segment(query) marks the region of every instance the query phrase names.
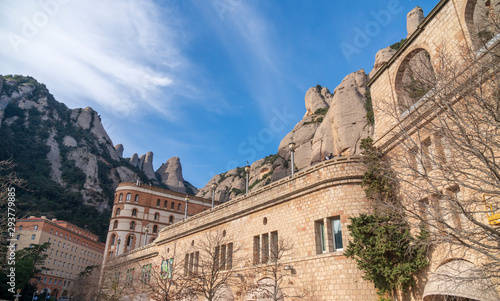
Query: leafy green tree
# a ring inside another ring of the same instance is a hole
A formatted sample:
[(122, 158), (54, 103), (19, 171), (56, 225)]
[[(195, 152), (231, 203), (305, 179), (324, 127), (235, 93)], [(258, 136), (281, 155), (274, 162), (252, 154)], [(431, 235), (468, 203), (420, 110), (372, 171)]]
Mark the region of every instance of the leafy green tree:
[[(37, 279), (37, 275), (44, 270), (48, 270), (43, 265), (45, 260), (48, 256), (46, 252), (50, 245), (48, 242), (40, 245), (34, 245), (30, 248), (25, 248), (15, 252), (15, 279), (16, 289), (21, 289), (22, 300), (32, 300), (26, 296), (32, 295), (36, 288), (36, 283), (32, 280)], [(0, 297), (8, 299), (12, 298), (12, 293), (7, 290), (11, 287), (8, 284), (7, 275), (9, 274), (11, 266), (7, 266), (1, 271), (0, 278)]]
[(345, 255), (356, 260), (358, 268), (365, 272), (364, 279), (372, 281), (377, 289), (381, 299), (383, 295), (388, 294), (397, 299), (397, 289), (407, 290), (411, 285), (415, 283), (415, 274), (429, 264), (426, 254), (427, 252), (425, 246), (417, 243), (420, 240), (425, 239), (426, 233), (422, 231), (416, 238), (411, 235), (409, 224), (402, 220), (397, 221), (394, 217), (375, 214), (367, 215), (362, 214), (358, 217), (351, 217), (351, 225), (348, 226), (352, 239), (349, 243), (346, 250)]

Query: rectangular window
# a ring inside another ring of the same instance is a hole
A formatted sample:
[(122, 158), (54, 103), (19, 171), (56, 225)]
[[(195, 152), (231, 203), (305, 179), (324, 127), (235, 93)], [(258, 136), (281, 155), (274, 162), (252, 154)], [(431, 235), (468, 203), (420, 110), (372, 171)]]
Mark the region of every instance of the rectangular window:
[(316, 253), (319, 254), (326, 252), (325, 230), (324, 226), (324, 222), (323, 220), (319, 220), (315, 222), (315, 226), (316, 246)]
[(161, 268), (161, 278), (164, 279), (170, 279), (172, 278), (172, 274), (173, 258), (170, 259), (162, 261)]
[(276, 231), (272, 232), (271, 233), (271, 244), (270, 244), (271, 260), (274, 262), (276, 262), (279, 257), (279, 249), (278, 232)]
[(232, 263), (233, 247), (233, 243), (229, 243), (227, 246), (226, 268), (227, 270), (231, 270), (232, 268)]
[(426, 171), (428, 172), (429, 171), (433, 169), (432, 159), (430, 155), (430, 150), (431, 142), (430, 138), (428, 138), (422, 141), (422, 157), (423, 155), (422, 161)]
[(220, 246), (216, 246), (215, 248), (214, 255), (214, 266), (217, 267), (219, 266), (220, 254)]
[(186, 254), (185, 256), (184, 267), (184, 271), (185, 275), (196, 273), (197, 273), (198, 269), (199, 256), (199, 252), (193, 252), (195, 253)]
[(415, 174), (419, 173), (419, 169), (418, 167), (417, 160), (418, 148), (413, 148), (408, 152), (409, 158), (409, 166), (411, 169)]
[(254, 236), (253, 249), (253, 263), (255, 264), (259, 264), (260, 262), (260, 236)]
[(150, 283), (151, 273), (151, 271), (152, 265), (150, 264), (143, 266), (143, 273), (142, 277), (143, 283)]
[(36, 236), (36, 234), (32, 234), (31, 239), (32, 240), (34, 240)]
[(34, 228), (34, 230), (38, 230), (38, 225), (35, 225)]
[(445, 227), (446, 220), (443, 214), (442, 207), (442, 200), (439, 195), (433, 195), (431, 198), (433, 213), (435, 214), (436, 218), (435, 217), (436, 222), (436, 226), (439, 230), (444, 231)]
[(128, 269), (127, 272), (126, 277), (126, 281), (127, 285), (132, 285), (133, 283), (135, 269)]
[(450, 224), (451, 224), (458, 229), (462, 230), (462, 226), (461, 217), (462, 213), (461, 208), (457, 205), (461, 203), (462, 199), (461, 190), (460, 192), (460, 187), (456, 186), (451, 188), (447, 189), (447, 194), (448, 194), (450, 199), (451, 199), (448, 203), (449, 217), (452, 220)]
[(269, 236), (266, 232), (265, 234), (262, 234), (262, 253), (261, 257), (262, 259), (262, 263), (267, 263), (269, 259)]
[(226, 268), (226, 245), (222, 245), (220, 249), (220, 257), (221, 265), (220, 269), (223, 270), (227, 269)]
[(443, 164), (447, 162), (443, 143), (443, 138), (441, 134), (434, 134), (433, 137), (434, 150), (434, 154), (433, 154), (436, 159), (435, 161), (439, 163), (439, 164)]
[(199, 252), (195, 252), (194, 261), (193, 271), (196, 273), (198, 272), (199, 258)]
[(333, 237), (333, 250), (336, 251), (340, 251), (343, 249), (343, 245), (342, 234), (340, 217), (335, 217), (331, 219), (331, 225)]
[(421, 219), (420, 223), (420, 227), (428, 232), (429, 232), (430, 228), (429, 230), (429, 202), (428, 198), (425, 198), (419, 201), (420, 220)]

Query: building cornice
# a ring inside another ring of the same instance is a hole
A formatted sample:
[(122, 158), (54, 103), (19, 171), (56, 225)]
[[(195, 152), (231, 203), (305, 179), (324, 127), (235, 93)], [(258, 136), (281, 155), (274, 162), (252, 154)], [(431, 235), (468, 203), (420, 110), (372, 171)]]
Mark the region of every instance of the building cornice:
[[(139, 187), (137, 184), (130, 182), (123, 182), (125, 183), (120, 183), (116, 190), (116, 192), (128, 190), (130, 191), (134, 191), (151, 194), (162, 197), (172, 199), (178, 201), (185, 202), (185, 196), (189, 194), (184, 194), (156, 187), (143, 184), (139, 184)], [(201, 205), (211, 205), (212, 200), (205, 199), (200, 197), (192, 196), (194, 195), (189, 195), (189, 202)], [(131, 200), (126, 202), (129, 203), (135, 203)], [(121, 203), (126, 203), (122, 201)]]
[[(247, 196), (240, 197), (193, 216), (182, 222), (175, 223), (161, 230), (158, 237), (152, 245), (159, 245), (170, 242), (197, 232), (218, 226), (250, 214), (291, 200), (314, 192), (326, 188), (340, 185), (353, 184), (361, 184), (364, 174), (364, 169), (361, 156), (349, 156), (329, 160), (303, 170), (297, 173), (294, 178), (288, 177), (272, 183), (252, 192)], [(301, 185), (304, 180), (315, 173), (323, 174), (323, 178), (306, 185)], [(329, 171), (333, 172), (340, 165), (344, 165), (344, 171), (331, 177), (325, 176)], [(265, 194), (273, 194), (268, 199)], [(178, 231), (173, 235), (168, 233)], [(226, 213), (218, 212), (220, 211), (227, 211)]]

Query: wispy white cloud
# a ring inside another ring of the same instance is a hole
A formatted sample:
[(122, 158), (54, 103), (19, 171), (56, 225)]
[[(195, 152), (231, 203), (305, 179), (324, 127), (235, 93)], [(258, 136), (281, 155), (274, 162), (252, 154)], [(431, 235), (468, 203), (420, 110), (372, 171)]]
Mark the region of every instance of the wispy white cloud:
[(0, 19), (0, 39), (3, 45), (0, 49), (0, 73), (22, 73), (33, 76), (47, 84), (54, 94), (71, 107), (86, 106), (94, 104), (114, 114), (118, 118), (125, 118), (131, 113), (155, 111), (172, 120), (176, 117), (173, 101), (168, 95), (178, 95), (189, 89), (196, 90), (193, 85), (186, 83), (185, 73), (190, 69), (189, 62), (182, 54), (180, 49), (185, 42), (186, 36), (178, 36), (179, 18), (173, 18), (173, 13), (151, 1), (110, 1), (94, 0), (78, 1), (46, 0), (4, 1)]
[(283, 45), (279, 44), (273, 21), (267, 18), (261, 11), (262, 5), (255, 1), (231, 0), (214, 0), (212, 1), (204, 1), (201, 7), (202, 13), (213, 27), (220, 41), (225, 47), (235, 65), (239, 68), (242, 80), (247, 86), (249, 94), (259, 108), (263, 120), (268, 119), (272, 107), (278, 108), (287, 103), (286, 90), (278, 88), (285, 82), (290, 82), (288, 66), (284, 60), (283, 51)]

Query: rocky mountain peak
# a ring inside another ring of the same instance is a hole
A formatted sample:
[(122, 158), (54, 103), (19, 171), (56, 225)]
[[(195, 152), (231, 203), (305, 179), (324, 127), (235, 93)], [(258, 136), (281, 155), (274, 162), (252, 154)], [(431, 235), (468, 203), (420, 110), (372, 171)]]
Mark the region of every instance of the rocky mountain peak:
[(156, 174), (159, 178), (161, 182), (165, 185), (171, 190), (183, 193), (197, 193), (198, 191), (196, 188), (184, 180), (182, 172), (182, 166), (179, 157), (173, 157), (164, 162), (156, 172)]
[[(320, 86), (312, 87), (306, 92), (305, 99), (306, 112), (302, 120), (297, 123), (291, 132), (284, 137), (279, 145), (277, 154), (255, 161), (250, 167), (250, 190), (259, 188), (274, 181), (281, 179), (291, 174), (289, 142), (293, 141), (295, 145), (294, 166), (295, 170), (300, 170), (324, 160), (326, 155), (352, 155), (361, 153), (359, 147), (361, 140), (369, 135), (372, 131), (372, 127), (367, 121), (365, 105), (367, 98), (367, 76), (363, 69), (346, 76), (335, 89), (333, 94), (325, 87)], [(196, 194), (202, 197), (211, 198), (211, 183), (217, 183), (215, 195), (216, 200), (223, 202), (245, 193), (245, 176), (243, 166), (215, 176)]]
[(318, 109), (324, 109), (329, 107), (331, 102), (332, 96), (330, 92), (326, 87), (322, 87), (318, 85), (309, 89), (306, 93), (305, 98), (305, 102), (306, 112), (304, 116), (305, 117), (313, 115)]

